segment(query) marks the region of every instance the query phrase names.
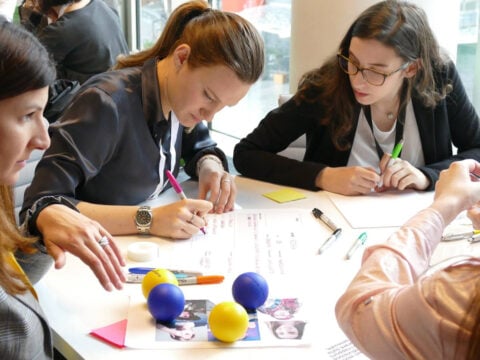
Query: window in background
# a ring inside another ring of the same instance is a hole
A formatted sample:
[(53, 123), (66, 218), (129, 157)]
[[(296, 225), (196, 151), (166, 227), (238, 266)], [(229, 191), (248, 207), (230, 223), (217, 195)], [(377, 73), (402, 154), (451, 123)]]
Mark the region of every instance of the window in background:
[(456, 64), (468, 95), (476, 108), (478, 114), (480, 111), (480, 43), (479, 39), (480, 29), (480, 0), (461, 0), (460, 4), (461, 8), (459, 26), (459, 37), (457, 49), (457, 57)]
[[(278, 95), (289, 92), (288, 78), (290, 51), (290, 24), (291, 0), (209, 0), (210, 5), (214, 8), (237, 13), (247, 19), (254, 24), (264, 39), (266, 52), (266, 61), (264, 75), (251, 89), (245, 98), (234, 107), (224, 109), (217, 114), (211, 125), (211, 129), (239, 138), (243, 137), (256, 127), (258, 123), (266, 114), (270, 110), (277, 106)], [(166, 20), (172, 10), (186, 1), (178, 0), (141, 0), (139, 11), (140, 24), (137, 29), (137, 40), (141, 49), (148, 48), (154, 44), (162, 30)]]

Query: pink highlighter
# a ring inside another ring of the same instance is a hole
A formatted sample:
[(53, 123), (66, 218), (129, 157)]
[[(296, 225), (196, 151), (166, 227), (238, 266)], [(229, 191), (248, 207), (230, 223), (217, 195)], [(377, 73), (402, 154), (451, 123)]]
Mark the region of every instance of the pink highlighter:
[[(171, 170), (166, 170), (166, 174), (168, 179), (172, 186), (174, 190), (178, 195), (181, 200), (187, 199), (187, 198), (182, 188), (176, 179), (170, 171)], [(203, 226), (199, 229), (201, 230), (203, 234), (207, 234)]]

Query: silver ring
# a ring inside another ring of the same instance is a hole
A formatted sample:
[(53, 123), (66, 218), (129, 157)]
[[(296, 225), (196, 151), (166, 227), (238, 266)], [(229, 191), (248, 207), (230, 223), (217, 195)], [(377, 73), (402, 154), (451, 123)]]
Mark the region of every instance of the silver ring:
[(229, 179), (223, 179), (222, 182), (231, 182), (231, 180)]
[(103, 236), (99, 241), (98, 239), (98, 244), (103, 248), (108, 245), (109, 245), (109, 241), (107, 236)]

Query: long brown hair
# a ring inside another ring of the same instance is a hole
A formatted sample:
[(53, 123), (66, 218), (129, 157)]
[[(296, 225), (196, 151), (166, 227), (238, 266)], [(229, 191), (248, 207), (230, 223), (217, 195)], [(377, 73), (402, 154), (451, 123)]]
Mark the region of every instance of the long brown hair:
[[(45, 49), (34, 36), (22, 27), (5, 21), (0, 17), (0, 63), (0, 100), (17, 96), (28, 91), (44, 88), (51, 84), (55, 80), (56, 72), (54, 65)], [(10, 253), (18, 249), (29, 252), (33, 250), (31, 245), (36, 239), (22, 236), (17, 227), (14, 212), (13, 192), (10, 185), (0, 184), (0, 286), (10, 294), (17, 294), (26, 290), (26, 286), (22, 281), (23, 275), (11, 267), (9, 260)]]
[(203, 66), (224, 65), (233, 70), (240, 80), (250, 84), (256, 82), (263, 72), (264, 64), (264, 48), (263, 41), (258, 32), (251, 23), (236, 14), (212, 9), (203, 1), (192, 1), (181, 5), (171, 14), (160, 37), (153, 47), (125, 57), (120, 57), (114, 69), (118, 69), (142, 65), (147, 60), (153, 58), (163, 59), (170, 55), (180, 44), (190, 45), (191, 53), (188, 59), (189, 66), (193, 68)]
[(17, 294), (25, 291), (27, 288), (25, 284), (22, 280), (24, 275), (20, 273), (15, 269), (10, 266), (8, 257), (18, 249), (29, 253), (33, 251), (32, 244), (37, 239), (22, 236), (16, 225), (14, 213), (14, 207), (12, 191), (11, 187), (4, 185), (0, 185), (0, 286), (7, 292), (11, 294)]
[[(434, 71), (443, 69), (448, 61), (440, 52), (440, 48), (433, 34), (424, 11), (416, 5), (404, 1), (388, 0), (376, 4), (365, 10), (352, 24), (343, 39), (338, 50), (348, 56), (350, 44), (352, 37), (357, 37), (363, 39), (374, 39), (386, 46), (393, 48), (398, 55), (406, 62), (419, 61), (419, 66), (416, 74), (413, 78), (405, 79), (401, 90), (400, 109), (404, 108), (413, 92), (427, 106), (432, 107), (445, 97), (451, 86), (447, 84), (438, 91)], [(297, 102), (319, 102), (323, 111), (319, 120), (322, 124), (328, 125), (335, 146), (342, 151), (348, 149), (351, 145), (346, 139), (348, 134), (353, 128), (355, 114), (360, 105), (356, 101), (351, 86), (348, 75), (343, 72), (338, 64), (336, 56), (332, 56), (319, 68), (308, 72), (301, 78), (295, 98)]]

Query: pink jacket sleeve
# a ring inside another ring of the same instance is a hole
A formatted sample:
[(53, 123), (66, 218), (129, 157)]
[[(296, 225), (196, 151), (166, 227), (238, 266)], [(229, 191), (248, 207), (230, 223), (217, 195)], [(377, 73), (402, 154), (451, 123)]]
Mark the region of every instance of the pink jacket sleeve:
[(425, 209), (412, 218), (383, 244), (370, 247), (365, 251), (360, 270), (336, 305), (336, 314), (339, 325), (351, 340), (360, 350), (373, 359), (450, 359), (465, 358), (466, 341), (457, 341), (459, 335), (469, 337), (469, 331), (463, 328), (462, 324), (480, 275), (480, 260), (473, 258), (452, 264), (427, 276), (423, 274), (428, 268), (430, 258), (441, 237), (445, 225), (441, 216), (432, 209)]

